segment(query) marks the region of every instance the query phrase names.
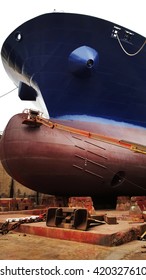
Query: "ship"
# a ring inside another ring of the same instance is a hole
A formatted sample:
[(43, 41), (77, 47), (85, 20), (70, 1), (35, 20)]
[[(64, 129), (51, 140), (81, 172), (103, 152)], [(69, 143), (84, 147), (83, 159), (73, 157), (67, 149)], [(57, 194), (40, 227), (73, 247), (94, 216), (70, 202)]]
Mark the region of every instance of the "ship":
[(106, 20), (87, 15), (58, 12), (54, 12), (38, 16), (24, 23), (14, 30), (5, 40), (2, 47), (1, 54), (3, 65), (9, 77), (18, 88), (18, 95), (21, 100), (39, 101), (42, 109), (34, 110), (29, 108), (13, 116), (7, 124), (0, 141), (0, 158), (3, 166), (10, 176), (25, 186), (38, 192), (60, 196), (85, 196), (110, 198), (125, 195), (146, 195), (146, 81), (145, 77), (146, 69), (146, 41), (143, 36), (127, 28)]

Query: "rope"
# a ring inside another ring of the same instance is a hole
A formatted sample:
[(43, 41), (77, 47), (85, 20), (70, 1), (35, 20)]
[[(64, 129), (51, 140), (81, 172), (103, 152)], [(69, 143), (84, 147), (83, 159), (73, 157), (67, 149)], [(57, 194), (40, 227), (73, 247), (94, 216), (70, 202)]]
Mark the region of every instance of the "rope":
[(120, 45), (123, 51), (129, 56), (134, 56), (138, 54), (144, 47), (146, 43), (146, 38), (144, 42), (137, 52), (133, 53), (128, 53), (123, 46), (117, 33), (117, 38)]
[(17, 89), (17, 87), (13, 89), (6, 93), (1, 95), (0, 98), (1, 98), (7, 95)]

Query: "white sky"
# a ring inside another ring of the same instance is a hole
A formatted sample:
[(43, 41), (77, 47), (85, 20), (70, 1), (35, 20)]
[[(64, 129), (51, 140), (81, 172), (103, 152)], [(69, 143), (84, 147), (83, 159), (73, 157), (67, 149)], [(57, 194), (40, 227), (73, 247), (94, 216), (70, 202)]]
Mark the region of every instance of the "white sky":
[[(145, 0), (134, 1), (132, 0), (88, 0), (54, 0), (50, 1), (42, 0), (39, 1), (29, 0), (22, 1), (18, 0), (4, 0), (1, 6), (0, 13), (0, 51), (4, 41), (11, 32), (20, 25), (26, 21), (36, 16), (46, 13), (53, 12), (53, 10), (75, 13), (79, 13), (84, 14), (91, 15), (108, 20), (123, 26), (136, 32), (146, 37), (146, 21)], [(19, 100), (17, 90), (16, 90), (1, 98), (0, 99), (0, 131), (2, 131), (7, 123), (10, 117), (16, 113), (21, 112), (26, 108), (35, 108), (33, 104), (29, 102)], [(6, 93), (15, 88), (15, 85), (11, 81), (7, 75), (2, 65), (1, 58), (0, 59), (0, 96)]]

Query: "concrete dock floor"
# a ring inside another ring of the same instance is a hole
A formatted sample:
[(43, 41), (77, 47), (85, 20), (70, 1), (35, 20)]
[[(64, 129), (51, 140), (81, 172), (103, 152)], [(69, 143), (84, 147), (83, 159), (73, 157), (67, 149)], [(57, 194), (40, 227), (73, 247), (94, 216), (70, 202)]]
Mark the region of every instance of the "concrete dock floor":
[(79, 242), (55, 239), (42, 237), (40, 236), (18, 233), (13, 232), (8, 234), (9, 235), (0, 236), (0, 242), (1, 250), (0, 259), (3, 260), (146, 260), (146, 249), (142, 249), (142, 246), (146, 245), (146, 241), (134, 241), (121, 245), (117, 247), (109, 247), (97, 245), (83, 243)]
[[(12, 260), (19, 259), (46, 259), (50, 260), (54, 259), (63, 260), (65, 259), (70, 260), (88, 260), (92, 259), (97, 260), (117, 260), (121, 259), (146, 260), (146, 249), (141, 247), (146, 246), (146, 241), (137, 240), (137, 236), (142, 234), (146, 229), (146, 222), (142, 223), (136, 223), (132, 224), (126, 219), (127, 213), (123, 212), (108, 211), (108, 215), (117, 215), (117, 224), (111, 225), (107, 224), (95, 226), (88, 229), (86, 232), (77, 230), (54, 228), (47, 227), (45, 222), (26, 224), (22, 224), (16, 231), (11, 231), (5, 235), (0, 235), (0, 242), (1, 250), (0, 259), (4, 260), (8, 259)], [(28, 211), (12, 213), (1, 213), (0, 218), (0, 222), (3, 223), (7, 218), (14, 217), (24, 217), (29, 216)]]

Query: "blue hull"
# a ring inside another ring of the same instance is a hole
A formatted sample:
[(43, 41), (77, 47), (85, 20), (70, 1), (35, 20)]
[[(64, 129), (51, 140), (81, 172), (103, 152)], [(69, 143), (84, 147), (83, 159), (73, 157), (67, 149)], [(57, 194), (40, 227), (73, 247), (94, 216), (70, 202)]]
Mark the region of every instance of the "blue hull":
[(122, 49), (117, 38), (117, 33), (123, 46), (128, 53), (136, 53), (144, 43), (145, 39), (144, 37), (132, 31), (108, 21), (89, 16), (76, 14), (60, 13), (52, 13), (39, 16), (23, 24), (13, 31), (3, 44), (1, 55), (4, 66), (9, 76), (19, 88), (19, 97), (23, 100), (36, 100), (36, 98), (43, 98), (48, 111), (51, 118), (72, 119), (87, 120), (92, 122), (93, 118), (99, 117), (112, 120), (134, 124), (141, 126), (146, 127), (146, 46), (135, 56), (128, 56)]

